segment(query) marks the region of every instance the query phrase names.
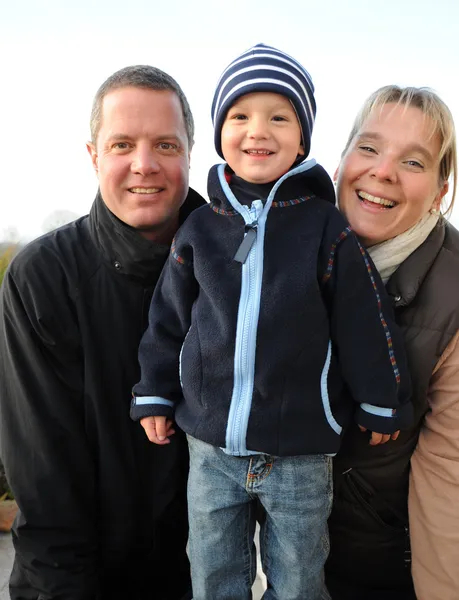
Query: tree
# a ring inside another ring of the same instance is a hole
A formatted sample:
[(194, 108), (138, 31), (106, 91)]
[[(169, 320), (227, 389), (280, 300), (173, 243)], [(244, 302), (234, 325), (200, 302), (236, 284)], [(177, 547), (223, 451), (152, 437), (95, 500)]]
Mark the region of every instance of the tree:
[(61, 210), (56, 210), (46, 217), (42, 225), (42, 229), (44, 233), (47, 233), (77, 219), (78, 215), (71, 211), (64, 209), (59, 209)]
[(13, 255), (14, 246), (8, 246), (1, 252), (0, 257), (0, 285), (2, 281), (7, 268), (10, 261)]

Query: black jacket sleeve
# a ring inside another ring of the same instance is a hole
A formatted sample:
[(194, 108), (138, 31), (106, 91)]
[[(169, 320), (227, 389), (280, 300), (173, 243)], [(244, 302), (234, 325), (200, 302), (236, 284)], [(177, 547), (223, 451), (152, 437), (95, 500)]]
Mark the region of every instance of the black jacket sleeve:
[[(180, 244), (174, 239), (170, 254), (154, 292), (149, 313), (149, 325), (142, 338), (139, 349), (139, 361), (141, 369), (141, 380), (134, 386), (130, 415), (135, 420), (150, 416), (160, 416), (173, 417), (175, 403), (183, 398), (180, 380), (180, 354), (183, 343), (191, 324), (192, 307), (198, 293), (198, 285), (194, 275), (191, 248)], [(177, 234), (178, 238), (184, 229)]]
[(412, 418), (411, 387), (402, 335), (395, 322), (390, 300), (372, 260), (343, 219), (343, 229), (338, 233), (332, 227), (333, 235), (324, 238), (321, 274), (322, 283), (330, 314), (331, 340), (340, 365), (343, 376), (354, 400), (360, 405), (355, 416), (357, 422), (370, 430), (382, 433), (392, 433), (399, 429), (409, 426)]
[(3, 281), (0, 296), (0, 448), (9, 481), (20, 509), (13, 531), (16, 559), (27, 576), (30, 588), (40, 600), (91, 600), (97, 598), (96, 557), (97, 551), (95, 515), (94, 468), (85, 435), (83, 405), (83, 371), (76, 318), (64, 282), (65, 278), (49, 255), (46, 260), (35, 260), (36, 254), (31, 250), (20, 255), (14, 260)]

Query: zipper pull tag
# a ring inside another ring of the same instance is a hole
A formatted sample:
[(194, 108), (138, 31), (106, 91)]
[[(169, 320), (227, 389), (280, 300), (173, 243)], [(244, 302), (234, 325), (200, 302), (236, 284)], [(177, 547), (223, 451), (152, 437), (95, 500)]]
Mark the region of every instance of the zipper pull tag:
[(256, 239), (257, 235), (257, 221), (245, 226), (246, 234), (237, 251), (235, 255), (233, 260), (242, 264), (244, 264)]

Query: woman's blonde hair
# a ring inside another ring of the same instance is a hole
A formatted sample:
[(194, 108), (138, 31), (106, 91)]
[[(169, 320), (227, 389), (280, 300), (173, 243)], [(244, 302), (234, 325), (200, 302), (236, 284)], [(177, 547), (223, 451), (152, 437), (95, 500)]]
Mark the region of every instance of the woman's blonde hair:
[(441, 185), (450, 180), (452, 184), (451, 199), (447, 206), (443, 207), (443, 212), (446, 216), (451, 213), (454, 203), (457, 187), (457, 151), (455, 127), (452, 115), (448, 107), (433, 90), (426, 88), (407, 87), (403, 88), (395, 85), (389, 85), (376, 90), (366, 101), (357, 116), (343, 152), (345, 154), (366, 120), (376, 107), (382, 108), (387, 104), (394, 103), (408, 107), (414, 107), (420, 109), (424, 115), (430, 119), (433, 125), (432, 135), (439, 134), (441, 142), (441, 147), (439, 157), (439, 176)]

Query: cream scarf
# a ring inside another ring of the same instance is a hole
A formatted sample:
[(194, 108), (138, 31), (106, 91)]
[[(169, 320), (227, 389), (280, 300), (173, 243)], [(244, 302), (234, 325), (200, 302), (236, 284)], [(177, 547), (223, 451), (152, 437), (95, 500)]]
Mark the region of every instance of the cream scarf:
[(413, 227), (393, 238), (367, 248), (367, 250), (380, 274), (383, 283), (386, 284), (389, 279), (399, 266), (402, 263), (407, 259), (409, 255), (417, 249), (427, 238), (437, 223), (440, 217), (438, 213), (433, 214), (429, 212), (419, 221)]

